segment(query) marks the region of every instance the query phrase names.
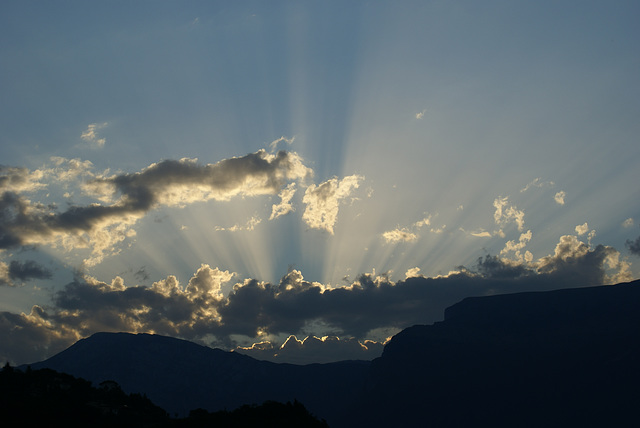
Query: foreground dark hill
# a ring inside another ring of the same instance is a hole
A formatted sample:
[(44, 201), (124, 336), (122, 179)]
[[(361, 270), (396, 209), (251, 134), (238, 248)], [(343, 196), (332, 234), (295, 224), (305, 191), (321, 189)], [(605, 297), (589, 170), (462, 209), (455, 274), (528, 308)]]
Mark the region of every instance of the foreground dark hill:
[(93, 387), (88, 381), (49, 369), (19, 371), (7, 365), (0, 372), (0, 413), (4, 426), (53, 426), (76, 427), (139, 427), (143, 426), (164, 427), (170, 421), (164, 410), (156, 406), (143, 396), (138, 394), (126, 395), (117, 385), (108, 382)]
[(402, 331), (388, 343), (382, 356), (372, 362), (347, 362), (301, 366), (263, 362), (238, 354), (211, 349), (181, 340), (158, 336), (102, 333), (80, 341), (65, 351), (33, 367), (48, 367), (96, 382), (111, 379), (119, 383), (126, 392), (145, 393), (152, 401), (170, 412), (183, 414), (194, 408), (216, 410), (269, 400), (288, 401), (299, 400), (314, 414), (327, 420), (330, 426), (428, 426), (433, 427), (500, 426), (636, 426), (640, 394), (640, 280), (627, 284), (466, 299), (447, 309), (444, 321), (427, 326), (415, 326)]
[(88, 381), (49, 369), (27, 370), (17, 370), (7, 364), (0, 372), (0, 413), (3, 423), (13, 426), (63, 426), (69, 428), (81, 427), (104, 428), (110, 427), (127, 428), (195, 428), (212, 427), (225, 428), (258, 426), (268, 428), (327, 428), (327, 424), (309, 413), (300, 402), (286, 403), (266, 402), (261, 405), (245, 405), (231, 411), (208, 412), (201, 409), (193, 411), (185, 418), (172, 418), (161, 408), (156, 406), (147, 398), (139, 394), (125, 394), (116, 383), (107, 381), (95, 387)]

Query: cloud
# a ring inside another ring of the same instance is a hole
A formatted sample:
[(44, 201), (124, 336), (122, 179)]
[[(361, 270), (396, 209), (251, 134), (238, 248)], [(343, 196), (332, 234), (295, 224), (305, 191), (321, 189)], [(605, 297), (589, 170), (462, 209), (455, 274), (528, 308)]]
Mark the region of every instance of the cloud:
[(513, 252), (515, 257), (518, 261), (523, 261), (531, 262), (533, 259), (533, 255), (529, 251), (525, 251), (524, 256), (521, 252), (532, 237), (532, 232), (530, 230), (525, 233), (521, 234), (518, 241), (512, 240), (508, 241), (505, 245), (500, 254), (503, 255)]
[(0, 165), (0, 193), (11, 192), (9, 193), (32, 192), (46, 187), (46, 184), (42, 183), (41, 181), (44, 175), (43, 171), (38, 170), (31, 172), (25, 168), (4, 166)]
[(420, 272), (421, 269), (417, 267), (415, 267), (407, 270), (407, 271), (405, 274), (405, 278), (418, 277), (423, 277), (423, 276)]
[(146, 211), (158, 205), (173, 206), (180, 206), (198, 201), (215, 200), (228, 200), (237, 196), (252, 196), (277, 194), (288, 180), (302, 179), (311, 174), (311, 170), (304, 166), (300, 157), (295, 153), (282, 151), (273, 156), (262, 150), (242, 157), (226, 159), (215, 164), (199, 165), (194, 160), (184, 159), (178, 161), (168, 160), (151, 165), (139, 173), (118, 175), (94, 181), (104, 189), (121, 195), (118, 204), (132, 211)]
[(99, 138), (97, 131), (106, 127), (109, 124), (106, 122), (102, 123), (93, 123), (88, 125), (87, 129), (81, 135), (81, 139), (86, 142), (91, 144), (94, 147), (100, 148), (104, 146), (106, 142), (106, 138)]
[(277, 145), (282, 142), (284, 142), (290, 145), (294, 142), (295, 138), (296, 137), (287, 138), (283, 136), (281, 136), (281, 137), (273, 141), (269, 144), (269, 147), (272, 151), (276, 149)]
[(580, 236), (586, 234), (589, 230), (588, 224), (586, 221), (584, 224), (576, 226), (575, 229), (575, 230), (579, 237)]
[(640, 235), (639, 237), (634, 240), (636, 241), (628, 240), (626, 242), (626, 246), (631, 253), (635, 255), (639, 255), (640, 257)]
[(415, 118), (419, 120), (423, 119), (427, 110), (425, 109), (423, 109), (423, 110), (417, 113), (416, 112)]
[[(3, 191), (0, 197), (0, 249), (43, 244), (66, 249), (91, 248), (91, 256), (84, 262), (89, 266), (97, 264), (105, 257), (118, 252), (117, 245), (135, 234), (132, 226), (149, 211), (160, 206), (184, 206), (192, 203), (211, 200), (225, 201), (238, 196), (245, 197), (281, 194), (286, 198), (293, 187), (284, 188), (291, 181), (306, 179), (313, 173), (296, 153), (282, 151), (273, 155), (261, 150), (242, 157), (226, 159), (214, 164), (202, 165), (191, 159), (167, 160), (153, 164), (139, 172), (111, 175), (90, 173), (91, 164), (75, 159), (51, 158), (55, 167), (31, 172), (24, 169), (3, 167), (0, 171), (0, 185)], [(84, 177), (83, 192), (101, 202), (71, 206), (65, 211), (59, 212), (55, 206), (33, 202), (21, 193), (46, 187), (40, 181), (47, 177), (64, 183)], [(357, 182), (353, 177), (346, 177), (334, 190), (334, 199), (340, 200)], [(328, 202), (316, 211), (326, 215), (323, 226), (330, 227), (337, 214), (337, 206), (333, 212), (326, 206)]]
[(284, 189), (280, 192), (278, 196), (280, 197), (281, 203), (272, 205), (272, 211), (271, 215), (269, 219), (272, 220), (285, 215), (295, 210), (291, 202), (292, 199), (296, 191), (295, 187), (295, 183), (291, 183)]
[(515, 263), (507, 259), (497, 257), (497, 256), (486, 255), (484, 258), (479, 258), (476, 265), (477, 272), (481, 274), (482, 277), (493, 280), (501, 279), (505, 280), (512, 279), (510, 280), (534, 275), (535, 273), (534, 269), (526, 265), (519, 263)]
[(589, 227), (587, 222), (586, 221), (583, 225), (578, 225), (575, 227), (575, 231), (579, 237), (588, 233), (588, 237), (587, 235), (588, 240), (588, 244), (590, 245), (592, 240), (596, 235), (596, 231), (594, 230), (589, 231)]
[(63, 350), (78, 340), (82, 338), (75, 329), (66, 329), (64, 324), (52, 321), (47, 313), (42, 307), (34, 305), (29, 314), (16, 314), (9, 312), (0, 312), (0, 360), (11, 362), (15, 364), (36, 362)]
[(262, 219), (257, 216), (254, 216), (247, 220), (245, 225), (236, 224), (233, 226), (227, 228), (219, 226), (215, 226), (214, 230), (219, 231), (227, 231), (231, 232), (244, 231), (250, 231), (254, 230), (256, 226), (262, 222)]
[[(431, 215), (426, 215), (428, 216), (416, 222), (409, 228), (403, 227), (384, 232), (382, 236), (386, 243), (413, 242), (418, 240), (419, 236), (417, 232), (424, 227), (431, 225)], [(433, 227), (428, 230), (433, 233), (442, 233), (447, 225), (443, 225), (438, 228)], [(411, 230), (415, 230), (415, 232)]]
[(552, 181), (542, 181), (542, 178), (538, 177), (539, 178), (536, 178), (531, 182), (527, 184), (524, 188), (520, 190), (521, 193), (525, 192), (531, 188), (534, 187), (542, 188), (543, 187), (552, 187), (556, 184)]
[(382, 236), (384, 240), (388, 243), (409, 242), (413, 242), (417, 240), (418, 236), (414, 233), (410, 232), (406, 227), (401, 229), (396, 229), (389, 231), (383, 233)]
[(560, 191), (556, 193), (554, 197), (555, 202), (560, 205), (564, 205), (565, 204), (566, 192), (564, 191)]
[(326, 363), (349, 360), (371, 360), (380, 356), (385, 345), (381, 342), (366, 340), (362, 342), (354, 338), (340, 338), (336, 336), (325, 336), (320, 338), (315, 336), (308, 336), (303, 340), (298, 340), (295, 335), (290, 335), (281, 346), (274, 346), (271, 342), (267, 341), (256, 343), (249, 347), (236, 347), (234, 351), (257, 359), (275, 362), (283, 362), (295, 364)]
[(634, 219), (632, 218), (627, 218), (627, 219), (623, 221), (622, 225), (624, 228), (628, 228), (633, 226), (634, 224)]
[(9, 263), (8, 275), (13, 280), (18, 280), (25, 281), (29, 279), (48, 279), (52, 277), (52, 272), (38, 264), (38, 263), (32, 260), (28, 260), (24, 262), (14, 260)]
[(7, 263), (0, 261), (0, 286), (14, 286), (14, 285), (9, 276), (9, 266)]
[[(567, 283), (576, 282), (585, 286), (628, 281), (632, 279), (629, 270), (629, 264), (619, 260), (620, 253), (612, 247), (599, 245), (593, 249), (573, 235), (566, 235), (561, 237), (552, 255), (541, 258), (536, 264), (537, 270), (540, 274), (551, 274), (558, 278), (563, 278)], [(614, 273), (608, 273), (607, 268), (612, 269)]]
[(306, 190), (303, 200), (306, 207), (302, 217), (309, 227), (324, 230), (332, 234), (336, 222), (340, 204), (343, 200), (351, 195), (352, 191), (358, 188), (364, 177), (357, 175), (351, 175), (339, 180), (335, 177), (324, 182), (317, 186), (312, 184)]
[(427, 226), (431, 224), (431, 215), (428, 215), (428, 216), (414, 223), (414, 227), (419, 228), (423, 228), (421, 227)]
[(522, 231), (524, 227), (524, 211), (518, 210), (516, 206), (509, 205), (508, 197), (497, 197), (494, 201), (493, 205), (496, 209), (494, 213), (494, 220), (497, 225), (503, 226), (511, 222), (515, 222), (519, 231)]

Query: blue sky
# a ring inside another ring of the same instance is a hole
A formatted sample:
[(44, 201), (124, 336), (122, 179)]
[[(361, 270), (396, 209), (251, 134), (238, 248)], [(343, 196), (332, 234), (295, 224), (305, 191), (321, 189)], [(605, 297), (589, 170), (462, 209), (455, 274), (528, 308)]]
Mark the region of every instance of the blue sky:
[[(42, 358), (97, 330), (122, 330), (176, 335), (227, 349), (259, 343), (272, 355), (289, 335), (341, 336), (345, 348), (362, 350), (367, 339), (374, 354), (387, 336), (409, 325), (437, 320), (445, 306), (467, 295), (610, 283), (638, 278), (639, 194), (640, 62), (637, 2), (417, 1), (150, 2), (10, 1), (0, 5), (0, 32), (2, 243), (0, 251), (0, 322), (5, 330), (0, 357), (19, 363)], [(411, 319), (356, 325), (346, 320), (371, 302), (353, 297), (370, 287), (434, 306)], [(456, 283), (462, 278), (482, 280), (482, 286), (411, 297), (399, 292), (410, 278)], [(155, 306), (159, 298), (189, 303), (189, 315), (179, 320)], [(288, 324), (282, 304), (288, 292), (297, 309), (311, 314)], [(253, 283), (275, 303), (256, 306), (248, 296)], [(569, 266), (583, 268), (584, 275), (557, 276)], [(488, 284), (498, 271), (513, 283)], [(305, 344), (289, 340), (288, 352), (305, 349)], [(344, 311), (319, 310), (330, 302)], [(303, 300), (312, 291), (326, 300)], [(333, 353), (337, 342), (324, 341)]]

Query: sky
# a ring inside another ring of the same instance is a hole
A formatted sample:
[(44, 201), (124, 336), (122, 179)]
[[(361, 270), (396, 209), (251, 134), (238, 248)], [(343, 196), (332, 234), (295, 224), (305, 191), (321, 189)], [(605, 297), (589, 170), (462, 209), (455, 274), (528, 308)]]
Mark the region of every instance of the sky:
[(442, 320), (445, 308), (466, 297), (618, 283), (640, 278), (640, 120), (639, 4), (634, 1), (145, 1), (9, 1), (0, 4), (0, 360), (21, 364), (43, 360), (97, 331), (145, 332), (173, 336), (274, 361), (302, 363), (378, 357), (386, 340), (405, 327)]

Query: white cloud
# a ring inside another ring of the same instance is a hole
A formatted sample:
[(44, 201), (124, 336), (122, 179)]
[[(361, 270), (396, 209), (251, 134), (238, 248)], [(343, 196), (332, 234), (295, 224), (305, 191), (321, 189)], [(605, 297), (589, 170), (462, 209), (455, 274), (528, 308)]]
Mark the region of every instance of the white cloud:
[[(431, 225), (431, 221), (432, 215), (428, 215), (415, 223), (410, 228), (404, 227), (398, 227), (392, 230), (384, 232), (382, 235), (386, 243), (411, 242), (418, 240), (419, 236), (417, 232), (418, 231), (423, 228)], [(437, 234), (442, 233), (445, 229), (447, 225), (441, 225), (443, 226), (429, 228), (429, 232)]]
[(627, 218), (622, 224), (623, 227), (626, 228), (632, 227), (634, 224), (634, 219), (632, 218)]
[(586, 234), (589, 230), (588, 224), (586, 221), (584, 224), (576, 226), (575, 229), (575, 230), (579, 237), (580, 236)]
[(321, 229), (333, 234), (333, 228), (336, 222), (340, 203), (351, 194), (353, 190), (358, 188), (364, 177), (357, 175), (351, 175), (340, 180), (333, 178), (317, 186), (312, 184), (306, 190), (303, 200), (306, 207), (302, 217), (308, 226), (312, 228)]
[(524, 255), (521, 252), (525, 247), (527, 243), (531, 240), (532, 236), (531, 229), (526, 232), (521, 234), (518, 241), (512, 240), (508, 241), (500, 252), (501, 256), (510, 252), (514, 252), (515, 260), (521, 261), (525, 260), (529, 262), (534, 258), (531, 253), (527, 251)]
[(104, 146), (106, 142), (106, 138), (99, 138), (97, 131), (106, 127), (109, 124), (106, 122), (102, 123), (95, 123), (89, 124), (86, 131), (81, 134), (81, 139), (86, 142), (96, 147), (100, 148)]
[(185, 288), (184, 293), (189, 296), (191, 300), (198, 298), (209, 298), (218, 301), (223, 299), (222, 289), (222, 284), (230, 281), (235, 275), (235, 273), (227, 271), (222, 271), (216, 267), (212, 269), (208, 264), (202, 264), (193, 277), (189, 281)]
[(9, 265), (1, 261), (0, 262), (0, 286), (5, 285), (13, 285), (13, 280), (12, 282), (9, 276)]
[(514, 206), (508, 205), (508, 197), (500, 197), (495, 199), (493, 204), (496, 209), (494, 215), (494, 220), (497, 225), (505, 225), (511, 222), (515, 222), (519, 231), (522, 231), (524, 227), (524, 211), (518, 209)]
[(532, 187), (536, 187), (540, 188), (548, 186), (548, 187), (552, 187), (556, 184), (552, 181), (542, 181), (542, 178), (538, 177), (539, 178), (536, 178), (531, 182), (527, 184), (524, 188), (519, 191), (522, 192), (520, 193), (525, 192), (531, 188)]
[(431, 214), (423, 219), (418, 221), (415, 223), (414, 224), (415, 227), (420, 228), (424, 226), (427, 226), (431, 224)]
[(256, 215), (250, 217), (244, 225), (237, 223), (230, 227), (215, 226), (214, 231), (225, 231), (229, 232), (248, 231), (253, 231), (257, 225), (259, 225), (262, 221), (262, 219)]
[(277, 145), (282, 142), (284, 142), (290, 145), (294, 142), (295, 138), (295, 137), (288, 138), (283, 136), (281, 136), (281, 137), (273, 141), (269, 144), (269, 146), (272, 151), (276, 149)]
[(419, 267), (416, 267), (408, 269), (404, 276), (407, 278), (418, 277), (422, 277), (425, 276), (420, 273), (420, 271), (421, 269)]
[(478, 229), (471, 231), (467, 231), (462, 227), (457, 228), (466, 235), (470, 235), (476, 237), (491, 237), (492, 235), (491, 233), (482, 228), (478, 228)]
[(560, 205), (564, 205), (565, 204), (566, 192), (564, 191), (560, 191), (556, 193), (554, 197), (555, 202)]
[(438, 234), (443, 233), (446, 228), (446, 224), (438, 228), (432, 228), (429, 230), (433, 233)]
[(55, 177), (58, 181), (65, 182), (70, 182), (84, 176), (93, 177), (94, 175), (91, 171), (93, 167), (93, 163), (87, 160), (84, 161), (78, 158), (69, 159), (61, 157), (55, 156), (50, 158), (51, 162), (54, 164), (54, 168), (44, 170), (49, 174)]
[(417, 113), (416, 112), (415, 118), (419, 120), (424, 118), (425, 114), (427, 110), (425, 109), (423, 109), (423, 110)]
[(295, 210), (292, 204), (291, 205), (291, 200), (296, 192), (295, 183), (290, 183), (287, 187), (280, 192), (279, 195), (281, 202), (272, 206), (272, 212), (269, 220), (272, 220), (281, 216), (283, 216)]
[(9, 192), (33, 192), (48, 187), (42, 181), (45, 175), (45, 172), (41, 170), (30, 171), (26, 168), (10, 167), (0, 165), (0, 193)]
[(584, 235), (588, 233), (587, 237), (587, 241), (590, 246), (591, 244), (592, 239), (596, 236), (596, 231), (594, 230), (589, 231), (589, 227), (587, 222), (585, 222), (585, 223), (581, 225), (577, 225), (575, 228), (575, 232), (580, 236)]
[(384, 239), (387, 243), (409, 242), (413, 242), (418, 239), (418, 235), (409, 231), (408, 229), (404, 228), (400, 228), (385, 232), (382, 235)]

